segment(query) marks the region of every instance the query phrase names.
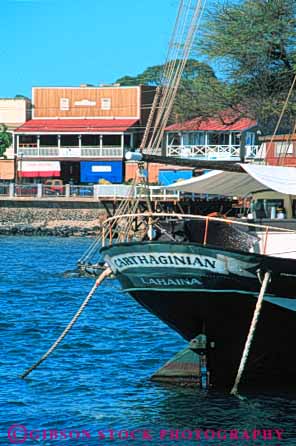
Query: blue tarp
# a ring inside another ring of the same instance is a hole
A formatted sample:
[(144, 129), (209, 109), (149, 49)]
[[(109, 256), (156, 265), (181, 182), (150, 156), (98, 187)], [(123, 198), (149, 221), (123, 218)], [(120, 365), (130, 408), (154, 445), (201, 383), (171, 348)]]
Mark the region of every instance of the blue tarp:
[(159, 172), (158, 179), (160, 184), (165, 186), (173, 183), (179, 180), (186, 180), (192, 178), (192, 171), (190, 170), (160, 170)]
[(122, 161), (82, 161), (80, 164), (80, 181), (83, 183), (98, 183), (100, 179), (106, 180), (112, 183), (122, 183), (123, 179), (123, 165)]

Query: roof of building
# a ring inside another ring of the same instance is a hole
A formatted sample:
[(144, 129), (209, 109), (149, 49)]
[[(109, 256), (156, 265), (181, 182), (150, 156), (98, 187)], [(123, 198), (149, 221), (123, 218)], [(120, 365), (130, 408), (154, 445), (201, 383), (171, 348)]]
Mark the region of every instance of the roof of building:
[(270, 141), (272, 140), (276, 142), (280, 141), (295, 141), (296, 139), (296, 133), (292, 133), (292, 134), (271, 135), (262, 136), (258, 139), (261, 141)]
[(109, 132), (115, 133), (116, 132), (124, 132), (138, 122), (138, 119), (85, 119), (33, 119), (26, 122), (23, 125), (16, 129), (16, 133), (86, 133)]
[(257, 125), (256, 121), (249, 118), (242, 117), (241, 119), (237, 114), (227, 111), (220, 114), (220, 117), (209, 118), (197, 117), (190, 120), (184, 122), (171, 125), (166, 128), (166, 131), (243, 131), (247, 129), (251, 128)]

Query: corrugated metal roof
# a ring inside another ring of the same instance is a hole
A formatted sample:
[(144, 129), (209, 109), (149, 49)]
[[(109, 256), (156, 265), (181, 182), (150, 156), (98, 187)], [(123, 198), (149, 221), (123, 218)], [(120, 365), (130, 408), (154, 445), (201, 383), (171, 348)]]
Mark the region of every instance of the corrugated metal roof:
[(249, 128), (253, 127), (257, 125), (256, 121), (249, 118), (238, 118), (233, 114), (225, 113), (221, 114), (221, 118), (204, 118), (198, 117), (184, 122), (171, 125), (166, 128), (166, 131), (243, 131)]
[(39, 133), (72, 133), (109, 132), (124, 132), (138, 122), (138, 119), (32, 119), (16, 129), (16, 133), (33, 133), (31, 132)]

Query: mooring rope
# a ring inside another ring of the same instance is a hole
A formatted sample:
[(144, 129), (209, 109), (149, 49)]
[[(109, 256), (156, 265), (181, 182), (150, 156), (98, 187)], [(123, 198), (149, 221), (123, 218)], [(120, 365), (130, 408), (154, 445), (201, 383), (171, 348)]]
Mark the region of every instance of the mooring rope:
[(81, 305), (79, 309), (74, 316), (63, 332), (59, 337), (44, 355), (33, 365), (19, 377), (23, 379), (27, 376), (43, 362), (56, 348), (64, 338), (73, 326), (87, 305), (94, 294), (98, 286), (102, 283), (104, 279), (112, 273), (112, 271), (108, 266), (101, 274), (96, 281), (86, 298)]
[(238, 387), (245, 368), (254, 336), (258, 320), (261, 312), (264, 295), (271, 277), (271, 273), (269, 271), (265, 273), (264, 278), (261, 287), (259, 295), (257, 301), (249, 331), (242, 356), (234, 385), (230, 393), (237, 396), (241, 398), (238, 393)]

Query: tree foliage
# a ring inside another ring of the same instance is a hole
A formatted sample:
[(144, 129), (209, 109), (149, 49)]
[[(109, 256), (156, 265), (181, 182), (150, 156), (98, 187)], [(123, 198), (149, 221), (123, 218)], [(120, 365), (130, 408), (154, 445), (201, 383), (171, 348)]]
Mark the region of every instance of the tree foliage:
[[(213, 69), (205, 63), (200, 62), (194, 59), (189, 59), (182, 74), (181, 84), (178, 91), (173, 110), (171, 119), (172, 121), (181, 120), (185, 120), (195, 116), (200, 113), (209, 115), (214, 112), (208, 101), (208, 95), (205, 93), (209, 91), (211, 85), (218, 89), (224, 90), (224, 84), (219, 82), (216, 77)], [(167, 68), (167, 64), (149, 67), (142, 73), (134, 77), (126, 75), (115, 81), (125, 86), (140, 85), (146, 85), (157, 86), (163, 84), (164, 74)]]
[[(166, 71), (170, 64), (174, 63), (174, 61), (170, 61), (169, 63), (161, 65), (157, 65), (150, 67), (146, 68), (143, 72), (133, 77), (133, 76), (126, 75), (116, 80), (116, 83), (119, 83), (124, 86), (135, 85), (144, 85), (157, 86), (162, 84), (165, 78), (164, 76)], [(192, 80), (201, 75), (201, 73), (206, 72), (210, 75), (214, 76), (214, 73), (211, 67), (194, 59), (189, 59), (186, 64), (184, 70), (182, 74), (182, 80)]]
[[(206, 30), (203, 34), (202, 41), (197, 42), (197, 52), (207, 56), (213, 62), (217, 65), (228, 86), (227, 91), (222, 91), (221, 100), (227, 96), (233, 107), (239, 104), (240, 109), (244, 109), (245, 113), (257, 120), (266, 133), (272, 132), (282, 109), (296, 72), (296, 0), (242, 0), (238, 2), (217, 2), (215, 7), (209, 11), (206, 20)], [(295, 119), (295, 96), (291, 99), (286, 118), (283, 124), (282, 130), (286, 130)]]
[(8, 147), (9, 148), (12, 143), (12, 137), (11, 133), (7, 132), (7, 128), (4, 124), (0, 124), (0, 154), (1, 158), (3, 156)]
[[(209, 117), (217, 117), (226, 109), (232, 109), (238, 116), (245, 116), (257, 120), (264, 133), (272, 133), (285, 103), (296, 72), (296, 0), (216, 0), (215, 4), (207, 11), (201, 36), (197, 38), (194, 50), (194, 58), (188, 60), (183, 74), (173, 110), (171, 120), (178, 121), (198, 116)], [(148, 68), (135, 77), (125, 76), (116, 81), (124, 85), (161, 85), (166, 65), (158, 65)], [(296, 93), (292, 93), (280, 131), (290, 131), (296, 120)], [(211, 66), (215, 67), (215, 73)]]

